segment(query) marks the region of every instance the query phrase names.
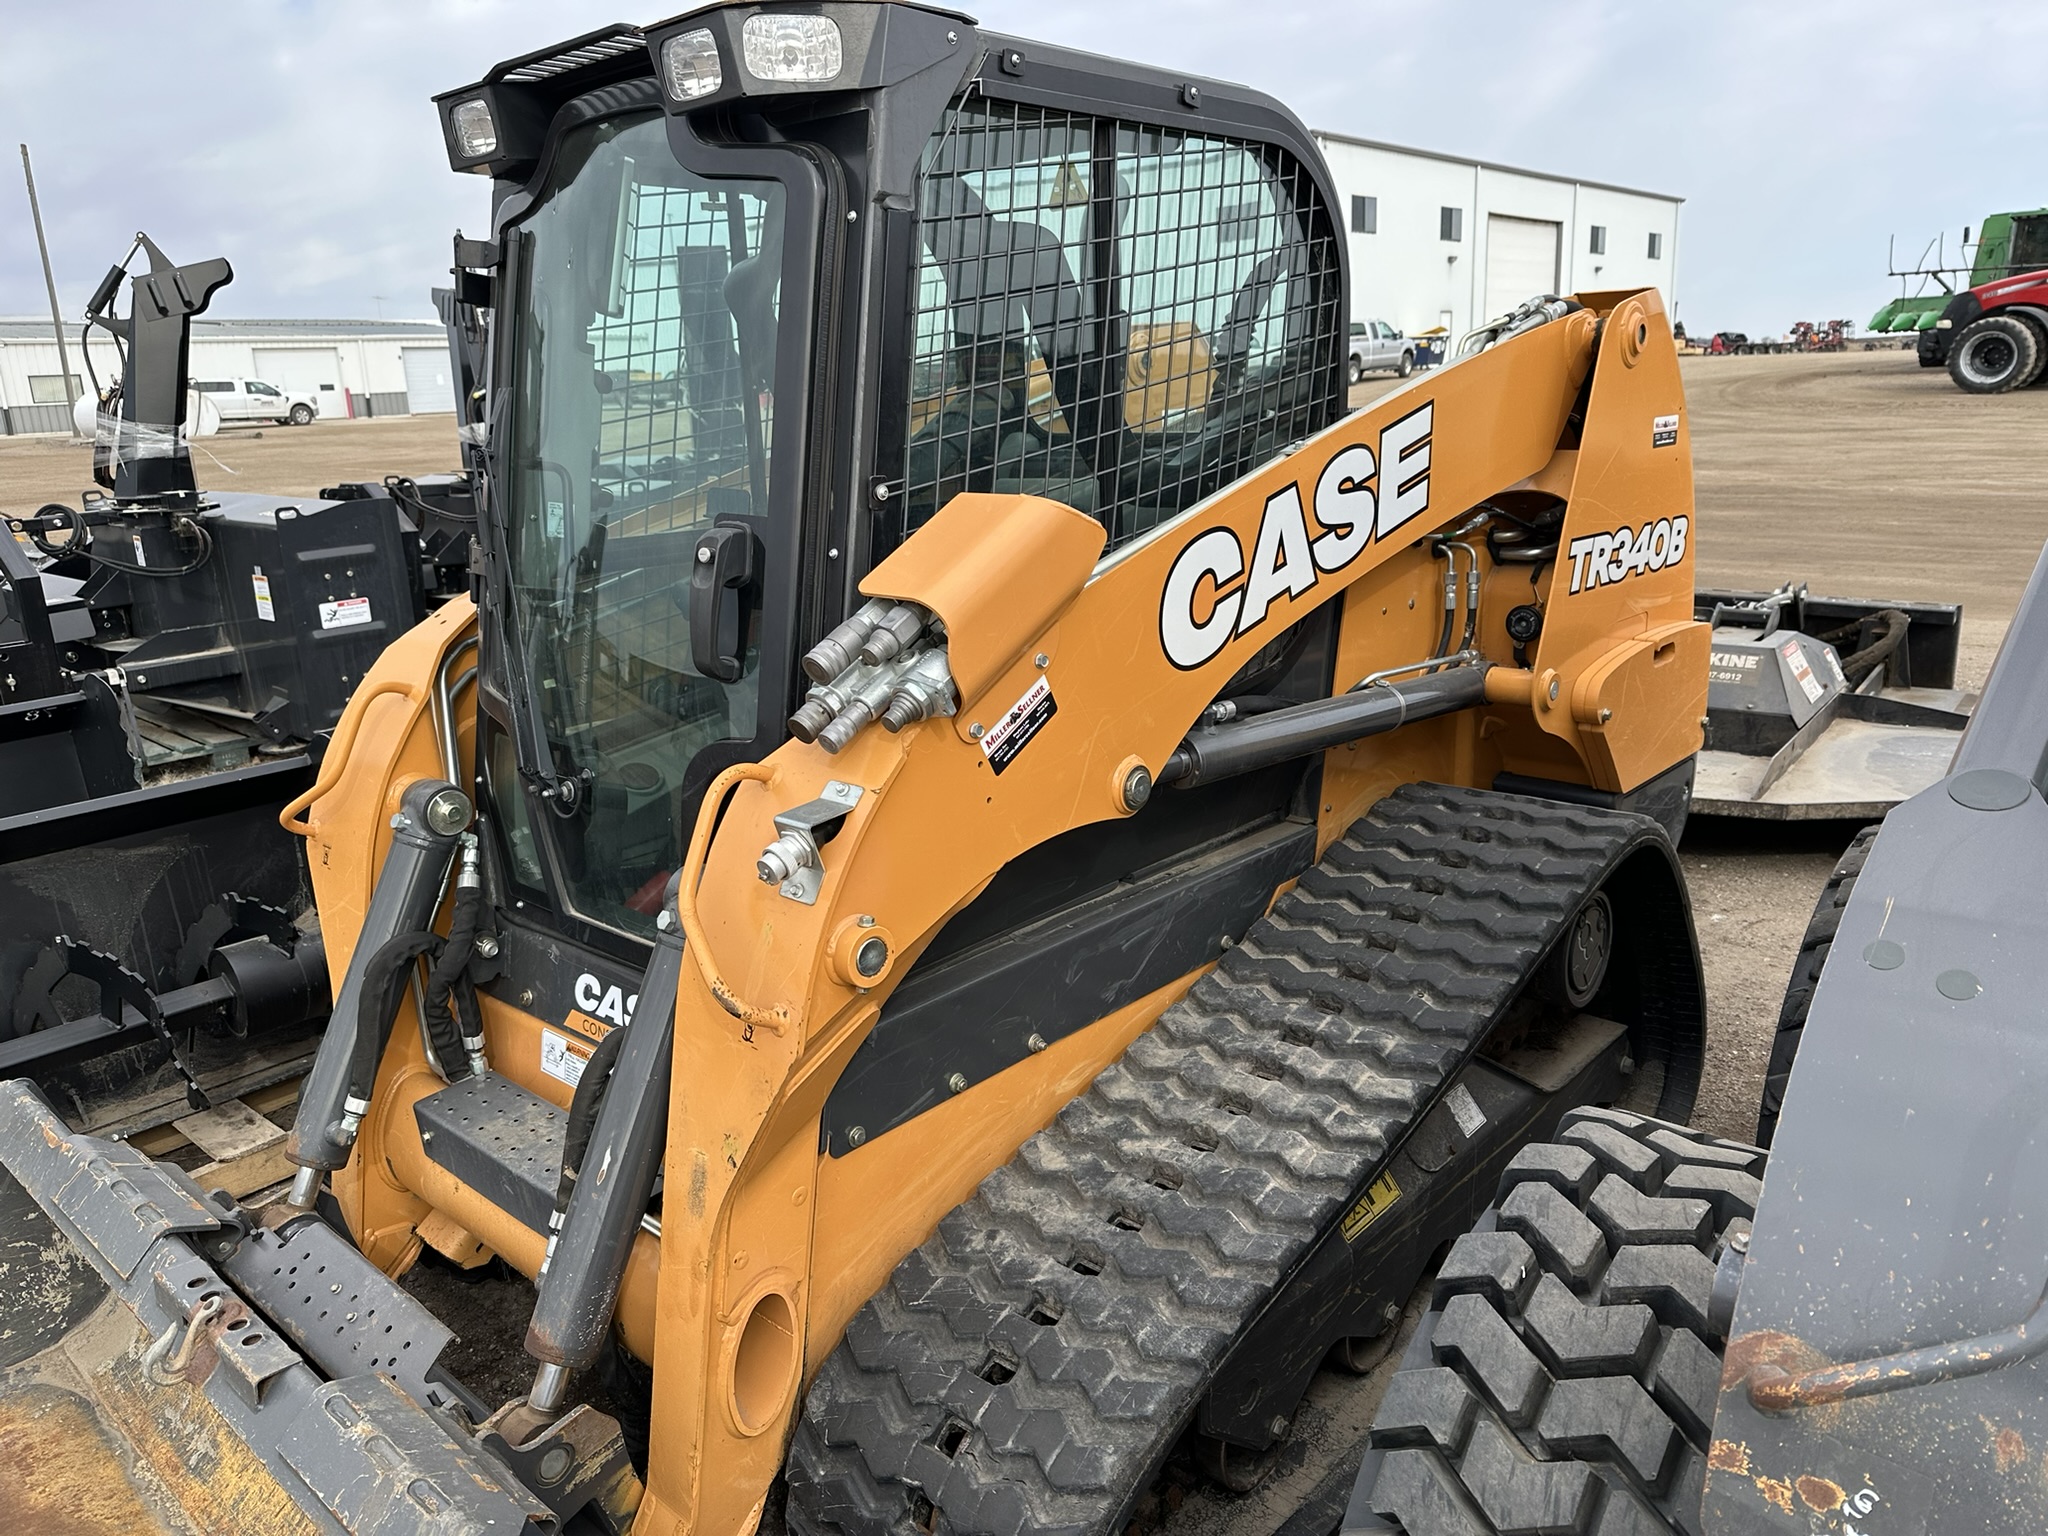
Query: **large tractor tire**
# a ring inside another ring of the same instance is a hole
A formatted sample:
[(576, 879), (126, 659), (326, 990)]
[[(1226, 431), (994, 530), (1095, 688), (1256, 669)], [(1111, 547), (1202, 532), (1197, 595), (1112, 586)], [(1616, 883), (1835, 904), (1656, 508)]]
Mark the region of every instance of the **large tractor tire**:
[[(812, 1384), (787, 1459), (788, 1524), (800, 1536), (1114, 1535), (1206, 1400), (1238, 1341), (1285, 1314), (1308, 1332), (1351, 1293), (1311, 1290), (1310, 1256), (1369, 1205), (1380, 1180), (1476, 1050), (1551, 970), (1584, 949), (1582, 914), (1612, 886), (1612, 911), (1630, 918), (1598, 1003), (1619, 1019), (1670, 995), (1663, 982), (1695, 964), (1678, 886), (1666, 917), (1642, 918), (1658, 901), (1640, 875), (1670, 857), (1664, 835), (1647, 818), (1428, 784), (1397, 790), (1350, 830), (1193, 988), (898, 1266), (888, 1285), (858, 1312)], [(1688, 1114), (1698, 1069), (1675, 1018), (1628, 1034), (1632, 1091)], [(1429, 1253), (1389, 1281), (1408, 1295)], [(1279, 1405), (1273, 1436), (1283, 1435), (1291, 1405)]]
[(1859, 832), (1842, 856), (1823, 889), (1807, 926), (1784, 999), (1770, 1055), (1758, 1116), (1756, 1140), (1759, 1147), (1770, 1148), (1813, 997), (1846, 906), (1881, 826), (1875, 823)]
[(1572, 1536), (1661, 1536), (1698, 1531), (1701, 1491), (1724, 1350), (1712, 1304), (1717, 1265), (1731, 1239), (1747, 1232), (1761, 1188), (1765, 1152), (1636, 1115), (1590, 1108), (1567, 1113), (1555, 1142), (1529, 1144), (1508, 1165), (1493, 1209), (1451, 1249), (1435, 1281), (1433, 1299), (1378, 1410), (1345, 1529), (1346, 1535), (1491, 1536), (1496, 1532), (1568, 1533)]
[(1982, 394), (2002, 393), (2025, 387), (2039, 377), (2048, 359), (2042, 333), (2026, 320), (2014, 315), (1994, 314), (1976, 320), (1964, 328), (1951, 343), (1948, 367), (1953, 382), (1966, 392)]

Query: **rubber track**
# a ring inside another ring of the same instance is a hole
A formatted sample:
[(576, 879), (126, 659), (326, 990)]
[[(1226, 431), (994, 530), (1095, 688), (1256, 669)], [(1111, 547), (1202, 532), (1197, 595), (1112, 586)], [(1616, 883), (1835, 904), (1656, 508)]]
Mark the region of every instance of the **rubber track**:
[(1732, 1232), (1749, 1228), (1761, 1190), (1766, 1152), (1623, 1111), (1581, 1107), (1564, 1115), (1555, 1142), (1525, 1145), (1504, 1171), (1494, 1206), (1452, 1247), (1435, 1281), (1432, 1303), (1376, 1415), (1361, 1477), (1372, 1513), (1351, 1530), (1421, 1536), (1478, 1536), (1539, 1531), (1561, 1536), (1701, 1536), (1701, 1489), (1721, 1375), (1722, 1344), (1709, 1319), (1717, 1263)]
[(1464, 789), (1418, 784), (1383, 799), (1196, 985), (898, 1266), (888, 1285), (860, 1310), (811, 1387), (787, 1461), (790, 1526), (805, 1536), (1114, 1532), (1184, 1426), (1223, 1354), (1479, 1041), (1580, 903), (1650, 826), (1643, 818)]
[(1821, 894), (1803, 936), (1776, 1027), (1760, 1103), (1756, 1139), (1759, 1146), (1767, 1149), (1772, 1143), (1811, 1003), (1843, 914), (1882, 824), (1874, 824), (1859, 831), (1839, 860)]

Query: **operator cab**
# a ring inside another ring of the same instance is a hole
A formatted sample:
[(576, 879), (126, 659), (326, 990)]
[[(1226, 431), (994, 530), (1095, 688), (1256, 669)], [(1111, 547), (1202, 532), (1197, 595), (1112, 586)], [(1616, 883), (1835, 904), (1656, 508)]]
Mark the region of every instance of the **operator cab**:
[(711, 776), (774, 750), (804, 692), (796, 658), (859, 603), (858, 580), (961, 491), (1042, 494), (1101, 520), (1108, 557), (1335, 419), (1343, 408), (1344, 269), (1326, 174), (1305, 129), (1282, 107), (1256, 93), (984, 34), (960, 15), (898, 3), (714, 6), (644, 30), (614, 27), (497, 67), (477, 85), (437, 97), (454, 168), (494, 178), (491, 238), (457, 242), (458, 300), (489, 329), (488, 375), (465, 428), (484, 487), (484, 607), (477, 788), (506, 882), (528, 912), (553, 912), (557, 930), (635, 964)]

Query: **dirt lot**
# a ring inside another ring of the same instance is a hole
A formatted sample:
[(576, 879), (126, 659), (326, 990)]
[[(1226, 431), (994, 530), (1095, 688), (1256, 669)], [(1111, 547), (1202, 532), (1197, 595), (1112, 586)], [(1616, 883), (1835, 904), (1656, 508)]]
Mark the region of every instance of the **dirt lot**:
[[(417, 474), (459, 470), (460, 460), (452, 414), (355, 421), (323, 421), (304, 428), (230, 428), (192, 444), (198, 483), (213, 491), (257, 490), (291, 496), (312, 496), (322, 487), (347, 479), (381, 479), (386, 473)], [(75, 503), (81, 491), (91, 487), (90, 445), (51, 437), (0, 437), (0, 514), (21, 516), (50, 501)]]
[[(1710, 584), (1761, 587), (1802, 579), (1819, 592), (1963, 602), (1966, 611), (1962, 682), (1981, 683), (2048, 529), (2048, 505), (2039, 494), (2040, 466), (2048, 461), (2048, 402), (2037, 392), (1988, 397), (1963, 396), (1940, 371), (1920, 370), (1909, 352), (1682, 360), (1696, 466), (1700, 578)], [(1698, 823), (1682, 848), (1709, 979), (1712, 1050), (1695, 1121), (1720, 1135), (1748, 1135), (1778, 1002), (1813, 900), (1854, 827), (1823, 825), (1797, 830)], [(336, 480), (451, 469), (457, 460), (451, 416), (430, 416), (224, 432), (195, 445), (202, 484), (307, 495)], [(89, 450), (61, 439), (0, 439), (0, 512), (21, 514), (48, 500), (71, 500), (89, 481)], [(1363, 405), (1401, 382), (1376, 375), (1352, 391), (1352, 404)]]

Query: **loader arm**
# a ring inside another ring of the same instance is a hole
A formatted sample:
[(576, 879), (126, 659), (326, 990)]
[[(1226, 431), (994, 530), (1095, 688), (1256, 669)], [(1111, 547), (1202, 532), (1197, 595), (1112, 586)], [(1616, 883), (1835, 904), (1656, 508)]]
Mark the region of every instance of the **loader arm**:
[[(1071, 1039), (866, 1151), (918, 1186), (918, 1197), (864, 1212), (869, 1238), (814, 1268), (817, 1185), (842, 1175), (817, 1167), (818, 1123), (825, 1096), (917, 951), (1011, 859), (1067, 829), (1131, 813), (1124, 790), (1133, 766), (1157, 770), (1245, 658), (1310, 608), (1337, 601), (1491, 495), (1530, 481), (1568, 487), (1561, 545), (1691, 509), (1687, 454), (1653, 448), (1653, 420), (1680, 413), (1675, 356), (1653, 294), (1542, 326), (1376, 403), (1146, 539), (1089, 568), (1079, 552), (1101, 536), (1092, 520), (1043, 500), (960, 497), (867, 579), (864, 592), (927, 604), (944, 620), (952, 654), (975, 658), (957, 713), (892, 735), (871, 728), (837, 756), (797, 743), (719, 781), (705, 800), (680, 899), (691, 942), (677, 1014), (668, 1189), (657, 1299), (658, 1370), (694, 1389), (657, 1394), (654, 1438), (682, 1450), (653, 1469), (643, 1518), (653, 1530), (744, 1531), (775, 1470), (799, 1386), (897, 1257), (1072, 1090), (1182, 989), (1177, 986), (1094, 1027), (1115, 1041)], [(1550, 569), (1546, 628), (1530, 666), (1489, 675), (1490, 706), (1454, 728), (1504, 736), (1533, 758), (1561, 742), (1591, 785), (1626, 790), (1698, 747), (1705, 628), (1690, 621), (1690, 546), (1656, 573), (1595, 587), (1567, 554)], [(823, 853), (816, 901), (794, 901), (756, 872), (780, 815), (837, 785), (862, 791)], [(1408, 772), (1394, 753), (1333, 751), (1318, 836), (1325, 842)], [(1042, 687), (1054, 703), (1029, 743), (997, 771), (986, 733)], [(1557, 449), (1589, 368), (1594, 379), (1578, 451)], [(1392, 588), (1426, 610), (1436, 571), (1431, 562)], [(1208, 613), (1175, 609), (1198, 585), (1216, 590)], [(1041, 629), (1009, 622), (1023, 603), (1050, 614)], [(877, 938), (889, 953), (869, 974), (855, 956)], [(1175, 578), (1189, 560), (1205, 561), (1203, 584)], [(1339, 478), (1371, 461), (1379, 477)]]

